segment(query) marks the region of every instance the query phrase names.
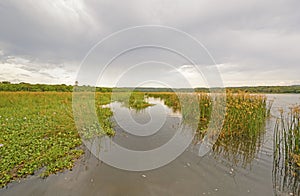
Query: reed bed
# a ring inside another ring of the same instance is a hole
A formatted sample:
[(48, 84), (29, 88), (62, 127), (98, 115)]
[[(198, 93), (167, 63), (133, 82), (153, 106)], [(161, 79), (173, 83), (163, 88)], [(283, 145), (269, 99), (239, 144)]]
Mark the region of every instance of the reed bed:
[[(212, 111), (213, 107), (213, 103), (211, 95), (207, 93), (198, 93), (198, 121), (197, 133), (195, 137), (195, 143), (200, 142), (207, 133), (209, 123), (213, 120), (217, 121), (220, 120), (224, 120), (221, 130), (217, 130), (214, 132), (218, 138), (213, 146), (213, 151), (216, 156), (222, 156), (234, 164), (240, 164), (244, 167), (253, 160), (259, 148), (265, 128), (265, 122), (270, 112), (271, 104), (268, 103), (265, 95), (254, 95), (247, 93), (239, 92), (241, 93), (233, 93), (227, 92), (226, 99), (225, 105), (219, 107), (227, 109), (224, 117), (216, 115), (217, 111)], [(147, 95), (150, 96), (163, 99), (165, 104), (171, 107), (176, 111), (182, 109), (181, 106), (180, 100), (186, 100), (182, 103), (192, 103), (191, 97), (186, 96), (186, 94), (182, 94), (168, 93), (164, 94), (158, 93), (151, 93)], [(195, 108), (186, 107), (182, 111), (183, 119), (187, 119), (185, 122), (191, 122), (184, 116), (191, 114), (195, 115)], [(218, 119), (211, 119), (212, 112), (216, 112), (214, 117)]]
[(274, 131), (274, 149), (273, 172), (273, 176), (274, 188), (277, 194), (285, 193), (289, 193), (291, 195), (300, 195), (300, 105), (291, 107), (288, 114), (284, 113), (281, 109), (281, 117), (277, 121)]
[(239, 165), (245, 167), (255, 158), (256, 154), (260, 148), (261, 143), (265, 130), (265, 126), (266, 118), (268, 117), (271, 105), (267, 104), (267, 98), (263, 95), (253, 95), (246, 93), (242, 93), (234, 94), (228, 93), (226, 97), (226, 112), (224, 121), (222, 129), (216, 142), (213, 147), (215, 154), (218, 154), (230, 161), (232, 164)]

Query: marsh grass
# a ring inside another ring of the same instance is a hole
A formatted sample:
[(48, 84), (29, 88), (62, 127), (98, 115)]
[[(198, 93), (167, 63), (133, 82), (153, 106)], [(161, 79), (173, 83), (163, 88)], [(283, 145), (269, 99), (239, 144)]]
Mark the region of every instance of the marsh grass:
[(116, 101), (122, 103), (124, 107), (125, 107), (139, 111), (144, 109), (150, 106), (152, 106), (154, 105), (149, 103), (145, 100), (146, 96), (145, 93), (135, 92), (114, 92), (112, 95), (112, 101)]
[(275, 128), (274, 135), (274, 149), (273, 172), (274, 188), (278, 193), (285, 192), (289, 192), (295, 195), (300, 195), (300, 105), (291, 107), (289, 113), (285, 114), (282, 109), (280, 112), (281, 116), (277, 121)]
[[(221, 130), (217, 130), (213, 132), (218, 138), (213, 146), (213, 150), (216, 157), (221, 156), (229, 161), (233, 164), (237, 165), (239, 164), (245, 167), (254, 159), (256, 154), (260, 147), (260, 145), (265, 128), (265, 122), (270, 112), (271, 104), (268, 104), (266, 96), (262, 95), (254, 95), (242, 92), (238, 93), (233, 93), (227, 92), (226, 97), (226, 102), (221, 103), (226, 110), (225, 117), (218, 116), (218, 111), (213, 111), (213, 103), (211, 94), (205, 93), (199, 93), (198, 95), (197, 106), (190, 107), (186, 106), (183, 110), (181, 104), (184, 103), (193, 103), (191, 97), (186, 94), (177, 95), (174, 93), (149, 93), (148, 96), (150, 96), (162, 99), (166, 105), (173, 108), (174, 111), (181, 111), (185, 123), (190, 123), (196, 120), (196, 118), (190, 119), (189, 115), (191, 114), (195, 117), (195, 107), (198, 107), (199, 116), (196, 116), (198, 124), (197, 131), (194, 142), (196, 143), (202, 140), (207, 133), (209, 123), (213, 120), (219, 119), (224, 121)], [(213, 112), (215, 112), (214, 116), (216, 119), (211, 119), (211, 117)]]
[(263, 95), (253, 95), (246, 93), (242, 93), (234, 94), (228, 93), (226, 97), (226, 111), (225, 118), (222, 129), (216, 142), (213, 147), (214, 153), (220, 155), (228, 160), (235, 165), (240, 165), (244, 167), (251, 163), (260, 148), (263, 137), (265, 130), (265, 123), (268, 116), (271, 105), (268, 105), (267, 98)]
[(73, 95), (73, 112), (76, 125), (78, 131), (83, 140), (88, 140), (97, 137), (105, 135), (114, 136), (115, 132), (112, 127), (110, 119), (113, 114), (110, 108), (104, 107), (102, 106), (111, 103), (111, 93), (104, 93), (82, 92), (75, 92)]

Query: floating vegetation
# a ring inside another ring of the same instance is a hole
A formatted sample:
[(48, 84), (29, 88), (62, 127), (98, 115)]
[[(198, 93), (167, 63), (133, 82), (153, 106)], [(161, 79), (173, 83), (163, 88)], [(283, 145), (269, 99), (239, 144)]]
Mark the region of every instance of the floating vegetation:
[(287, 193), (291, 195), (300, 195), (300, 105), (290, 108), (289, 114), (285, 114), (281, 109), (281, 117), (277, 121), (275, 128), (274, 137), (274, 149), (273, 172), (273, 181), (275, 193), (278, 194)]
[[(110, 120), (112, 113), (109, 108), (100, 107), (111, 102), (110, 93), (96, 93), (96, 102), (89, 102), (87, 94), (83, 93), (82, 100), (77, 104), (82, 104), (77, 109), (82, 109), (86, 115), (81, 122), (82, 128), (79, 132), (75, 125), (74, 118), (75, 116), (72, 109), (72, 93), (44, 92), (0, 92), (0, 168), (0, 187), (4, 186), (9, 182), (13, 180), (37, 173), (44, 177), (57, 172), (72, 168), (75, 160), (83, 154), (83, 150), (80, 147), (82, 143), (79, 133), (86, 137), (90, 137), (96, 135), (115, 135)], [(90, 117), (92, 112), (96, 112), (97, 120)]]
[(22, 92), (14, 93), (0, 92), (0, 142), (2, 145), (0, 148), (0, 187), (2, 187), (12, 180), (27, 176), (36, 172), (41, 169), (41, 176), (47, 176), (52, 173), (72, 168), (75, 160), (84, 152), (78, 147), (82, 144), (73, 120), (71, 104), (71, 93), (26, 93)]

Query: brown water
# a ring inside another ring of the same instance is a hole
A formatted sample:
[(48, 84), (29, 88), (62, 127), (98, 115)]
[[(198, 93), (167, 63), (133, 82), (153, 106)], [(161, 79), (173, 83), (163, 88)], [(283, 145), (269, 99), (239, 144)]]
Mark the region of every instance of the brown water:
[[(149, 171), (143, 172), (133, 172), (117, 169), (103, 163), (96, 158), (87, 151), (83, 158), (76, 165), (72, 171), (68, 171), (42, 179), (36, 176), (31, 176), (23, 180), (9, 184), (7, 188), (0, 190), (0, 195), (87, 195), (220, 195), (224, 196), (241, 195), (275, 195), (276, 187), (272, 178), (273, 156), (273, 131), (275, 119), (278, 114), (278, 108), (296, 103), (300, 103), (300, 95), (268, 95), (269, 99), (275, 99), (274, 105), (271, 113), (273, 117), (266, 123), (266, 131), (260, 142), (260, 147), (254, 159), (241, 160), (237, 162), (231, 162), (221, 153), (210, 153), (203, 157), (199, 157), (197, 147), (193, 144), (189, 146), (185, 152), (169, 164), (163, 167)], [(169, 115), (167, 120), (163, 127), (164, 131), (156, 132), (148, 141), (138, 142), (137, 138), (124, 133), (121, 127), (116, 126), (117, 132), (116, 142), (129, 148), (152, 148), (154, 144), (159, 145), (172, 136), (172, 132), (168, 131), (177, 124), (180, 119), (180, 115)], [(145, 112), (143, 118), (137, 113), (133, 115), (136, 120), (141, 122), (147, 118), (147, 112)], [(123, 139), (124, 135), (130, 142), (125, 143)], [(282, 195), (287, 195), (290, 193), (282, 193)]]

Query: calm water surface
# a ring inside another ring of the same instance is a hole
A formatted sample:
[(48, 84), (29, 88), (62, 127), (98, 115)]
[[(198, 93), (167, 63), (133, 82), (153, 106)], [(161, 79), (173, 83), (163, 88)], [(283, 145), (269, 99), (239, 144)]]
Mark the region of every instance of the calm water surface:
[[(269, 100), (274, 100), (271, 117), (266, 124), (266, 131), (258, 142), (259, 146), (253, 159), (244, 159), (242, 155), (240, 160), (230, 161), (225, 158), (231, 154), (216, 153), (212, 152), (203, 157), (197, 156), (197, 145), (191, 144), (183, 154), (166, 166), (154, 170), (143, 172), (131, 172), (117, 169), (103, 163), (88, 152), (84, 156), (72, 170), (43, 179), (36, 176), (31, 176), (24, 180), (9, 184), (7, 188), (0, 190), (0, 195), (98, 195), (220, 195), (224, 196), (241, 195), (275, 195), (276, 186), (272, 179), (273, 157), (273, 132), (275, 120), (278, 115), (278, 109), (283, 108), (288, 112), (288, 107), (296, 103), (300, 103), (300, 95), (288, 94), (290, 95), (267, 95)], [(148, 101), (157, 104), (141, 111), (135, 111), (125, 108), (119, 103), (112, 103), (110, 106), (116, 114), (113, 119), (117, 133), (114, 139), (116, 143), (129, 149), (138, 150), (152, 149), (164, 144), (174, 135), (174, 129), (179, 128), (182, 117), (180, 113), (173, 112), (170, 108), (166, 107), (161, 101), (154, 99)], [(135, 135), (136, 128), (132, 120), (144, 125), (144, 134), (148, 137), (138, 136)], [(160, 118), (166, 118), (160, 129), (152, 128), (146, 125), (151, 120), (157, 120), (157, 124), (161, 123)], [(132, 128), (132, 133), (123, 131)], [(288, 193), (282, 193), (282, 195), (288, 195)]]

